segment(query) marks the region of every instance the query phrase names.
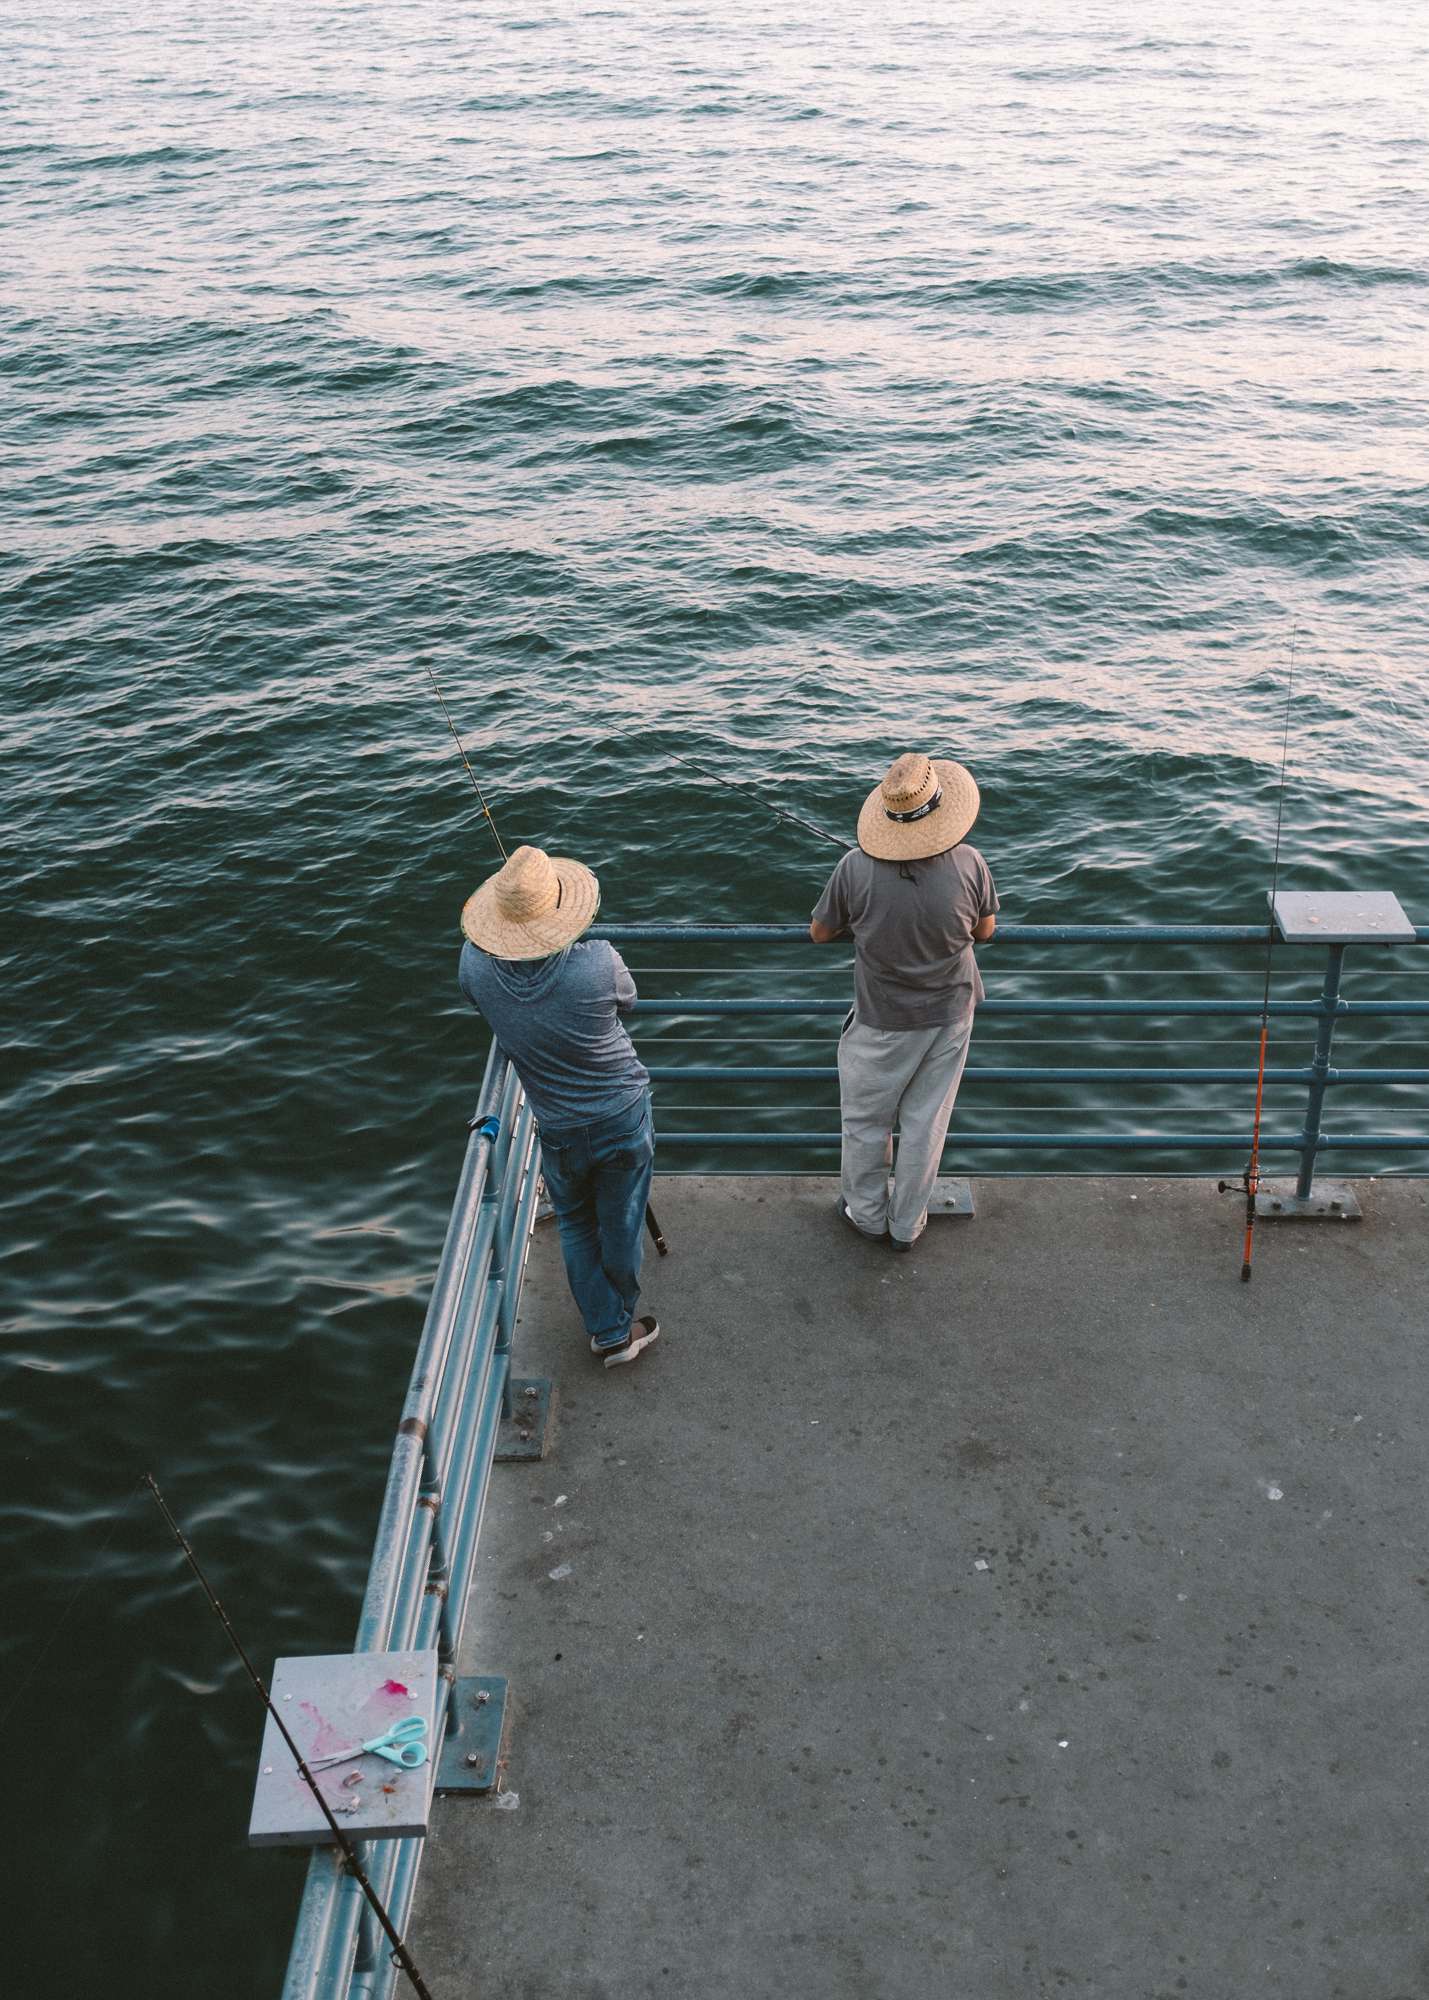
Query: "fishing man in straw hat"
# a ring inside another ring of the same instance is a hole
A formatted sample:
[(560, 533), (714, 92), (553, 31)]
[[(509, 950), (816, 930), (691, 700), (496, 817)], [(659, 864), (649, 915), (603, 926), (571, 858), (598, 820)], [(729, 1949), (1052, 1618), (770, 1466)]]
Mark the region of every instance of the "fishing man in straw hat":
[[(979, 790), (970, 772), (958, 763), (911, 753), (900, 756), (860, 810), (857, 844), (836, 867), (811, 918), (810, 935), (817, 944), (853, 935), (855, 998), (838, 1046), (843, 1141), (839, 1215), (858, 1232), (908, 1251), (921, 1234), (970, 1040), (975, 1006), (984, 996), (972, 945), (993, 935), (999, 901), (987, 862), (965, 839), (979, 811)], [(900, 1128), (896, 1170), (891, 1134)]]
[(607, 941), (580, 939), (599, 909), (599, 885), (584, 865), (522, 845), (466, 902), (461, 921), (465, 938), (458, 969), (462, 991), (487, 1021), (522, 1082), (539, 1129), (544, 1177), (559, 1229), (569, 1284), (595, 1353), (607, 1368), (632, 1361), (659, 1336), (654, 1316), (635, 1318), (654, 1145), (649, 1079), (619, 1018), (636, 1000), (636, 987), (621, 957)]

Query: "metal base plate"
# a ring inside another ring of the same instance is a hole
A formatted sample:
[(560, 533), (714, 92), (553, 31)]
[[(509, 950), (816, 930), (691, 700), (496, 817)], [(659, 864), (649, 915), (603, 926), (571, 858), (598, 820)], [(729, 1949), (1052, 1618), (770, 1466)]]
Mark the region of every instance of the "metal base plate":
[(972, 1190), (970, 1182), (958, 1179), (939, 1178), (935, 1182), (928, 1206), (928, 1216), (972, 1216), (975, 1212)]
[(552, 1430), (556, 1394), (549, 1378), (513, 1378), (510, 1383), (513, 1411), (512, 1417), (501, 1421), (493, 1458), (498, 1461), (540, 1460), (546, 1456)]
[(1326, 1181), (1316, 1184), (1310, 1196), (1302, 1199), (1295, 1194), (1296, 1182), (1288, 1180), (1262, 1180), (1256, 1196), (1256, 1216), (1258, 1220), (1280, 1221), (1307, 1220), (1360, 1221), (1363, 1213), (1349, 1184)]
[(435, 1778), (435, 1792), (443, 1795), (488, 1792), (496, 1785), (507, 1711), (509, 1681), (502, 1675), (460, 1677), (454, 1684), (455, 1717), (459, 1723), (459, 1734), (450, 1720)]

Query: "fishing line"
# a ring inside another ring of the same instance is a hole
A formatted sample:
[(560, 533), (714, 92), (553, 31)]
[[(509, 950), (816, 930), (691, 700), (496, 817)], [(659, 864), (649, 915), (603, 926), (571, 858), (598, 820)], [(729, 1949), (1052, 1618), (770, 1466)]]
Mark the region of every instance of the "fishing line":
[(777, 817), (799, 826), (821, 839), (836, 845), (845, 852), (850, 851), (853, 844), (809, 821), (775, 806), (750, 788), (724, 777), (695, 760), (671, 751), (670, 755), (677, 761), (745, 797), (752, 798)]
[[(1240, 1281), (1249, 1284), (1252, 1274), (1253, 1245), (1257, 1200), (1260, 1183), (1259, 1160), (1263, 1104), (1267, 1059), (1271, 978), (1276, 926), (1274, 904), (1278, 884), (1288, 759), (1288, 746), (1299, 624), (1297, 620), (1292, 635), (1285, 701), (1281, 765), (1267, 931), (1256, 1087), (1250, 1157), (1241, 1182), (1246, 1196), (1246, 1218)], [(1237, 1184), (1221, 1182), (1219, 1186), (1223, 1192)]]
[(481, 811), (488, 823), (504, 862), (509, 858), (496, 825), (461, 741), (436, 675), (429, 663), (423, 662), (424, 667), (445, 716), (449, 729), (480, 805)]
[(355, 1847), (336, 1820), (314, 1776), (302, 1756), (271, 1696), (157, 1485), (151, 1472), (142, 1476), (240, 1660), (293, 1757), (298, 1770), (319, 1807), (355, 1879), (392, 1945), (392, 1959), (406, 1975), (422, 2000), (433, 2000), (431, 1995), (361, 1863)]

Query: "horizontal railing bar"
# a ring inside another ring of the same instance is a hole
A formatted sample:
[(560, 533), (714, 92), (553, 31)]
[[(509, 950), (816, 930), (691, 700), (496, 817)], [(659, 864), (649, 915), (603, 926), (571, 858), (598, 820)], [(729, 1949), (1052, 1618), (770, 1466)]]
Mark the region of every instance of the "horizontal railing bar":
[[(1266, 925), (1073, 925), (1025, 923), (999, 919), (996, 937), (1040, 941), (1115, 941), (1265, 943)], [(782, 941), (811, 943), (807, 922), (790, 924), (667, 925), (653, 924), (601, 924), (588, 933), (617, 943), (703, 941), (768, 943)]]
[[(1042, 941), (1265, 943), (1267, 925), (1195, 924), (1184, 925), (1122, 924), (1088, 925), (1026, 923), (999, 919), (995, 940)], [(617, 943), (703, 941), (738, 942), (810, 941), (807, 924), (739, 924), (717, 925), (607, 924), (594, 927), (590, 934)], [(1429, 929), (1416, 929), (1413, 938), (1376, 940), (1377, 947), (1429, 942)], [(1288, 944), (1277, 937), (1276, 947), (1295, 951), (1306, 946)], [(1309, 949), (1324, 950), (1322, 940), (1306, 940)]]
[[(968, 1065), (963, 1074), (963, 1081), (1099, 1081), (1177, 1083), (1202, 1082), (1255, 1082), (1259, 1073), (1255, 1068), (1208, 1067), (1166, 1068)], [(837, 1065), (757, 1066), (682, 1065), (646, 1067), (652, 1082), (736, 1080), (763, 1081), (838, 1078)], [(1331, 1068), (1326, 1075), (1327, 1084), (1420, 1084), (1429, 1082), (1429, 1068)], [(1314, 1074), (1311, 1065), (1291, 1068), (1266, 1068), (1265, 1082), (1306, 1084)]]
[[(1229, 987), (1234, 984), (1243, 987), (1256, 968), (1231, 966), (1209, 967), (1124, 966), (1116, 963), (1103, 966), (1084, 964), (1071, 968), (1068, 977), (1122, 981), (1217, 981)], [(636, 978), (663, 977), (691, 980), (725, 975), (730, 969), (728, 964), (659, 965), (632, 957), (626, 962)], [(812, 968), (800, 968), (800, 973), (825, 974), (830, 983), (848, 972), (854, 961), (851, 952)], [(1046, 973), (1046, 967), (998, 967), (999, 979), (1031, 982)], [(1314, 961), (1293, 968), (1305, 990), (1316, 990), (1323, 968)], [(1416, 983), (1424, 976), (1421, 968), (1400, 967), (1385, 970), (1382, 977)], [(737, 967), (741, 977), (764, 976), (764, 968), (747, 960)], [(769, 967), (769, 979), (787, 981), (792, 967)]]
[[(1151, 1149), (1245, 1150), (1250, 1144), (1250, 1133), (1078, 1134), (1050, 1133), (978, 1133), (959, 1130), (947, 1142), (954, 1152), (966, 1147), (981, 1148), (1106, 1149), (1110, 1150)], [(839, 1147), (840, 1134), (835, 1132), (722, 1133), (718, 1132), (660, 1132), (657, 1138), (661, 1146)], [(1321, 1133), (1317, 1149), (1429, 1149), (1429, 1135), (1376, 1134), (1336, 1135)], [(1304, 1135), (1261, 1136), (1261, 1151), (1303, 1152)]]
[[(978, 1015), (1013, 1016), (1192, 1018), (1210, 1016), (1260, 1019), (1263, 1005), (1256, 1000), (1224, 1000), (1138, 1001), (1089, 997), (1085, 999), (1047, 1000), (988, 999), (979, 1005)], [(678, 999), (636, 1000), (633, 1011), (648, 1016), (847, 1014), (849, 999), (765, 999), (741, 997), (725, 999)], [(1340, 999), (1333, 1009), (1336, 1019), (1411, 1016), (1429, 1016), (1429, 1002), (1352, 1002)], [(1316, 1017), (1326, 1012), (1320, 1000), (1272, 1001), (1267, 1012), (1273, 1017)]]
[[(1141, 1164), (1116, 1165), (1098, 1161), (1081, 1167), (1069, 1162), (1040, 1175), (1035, 1167), (977, 1165), (978, 1182), (1004, 1179), (1024, 1182), (1038, 1178), (1143, 1181), (1152, 1173), (1157, 1180), (1173, 1180), (1206, 1185), (1218, 1176), (1215, 1166), (1180, 1167), (1157, 1164), (1152, 1170)], [(662, 1177), (669, 1180), (748, 1179), (752, 1170), (749, 1165), (667, 1164), (661, 1168)], [(797, 1166), (758, 1168), (762, 1177), (808, 1182), (837, 1180), (837, 1166)], [(1399, 1180), (1429, 1184), (1429, 1167), (1396, 1164), (1380, 1167), (1366, 1177), (1373, 1181)]]
[[(1161, 1068), (967, 1065), (963, 1073), (964, 1084), (976, 1081), (1077, 1081), (1254, 1082), (1259, 1072), (1253, 1068)], [(839, 1075), (837, 1065), (745, 1067), (706, 1065), (670, 1066), (647, 1066), (651, 1081), (773, 1080), (832, 1079)], [(1296, 1068), (1266, 1068), (1265, 1081), (1305, 1084), (1313, 1074), (1309, 1065)], [(1429, 1080), (1428, 1070), (1420, 1072), (1384, 1071), (1384, 1078), (1402, 1081)], [(1344, 1073), (1330, 1072), (1330, 1081), (1341, 1081)], [(1359, 1073), (1357, 1080), (1381, 1074), (1372, 1071)]]
[[(1213, 981), (1243, 986), (1259, 968), (1252, 966), (1128, 966), (1113, 962), (1105, 964), (1076, 964), (1065, 975), (1083, 979), (1142, 981), (1173, 979), (1179, 984), (1189, 980)], [(688, 980), (724, 975), (730, 968), (728, 962), (673, 965), (649, 963), (632, 956), (628, 961), (631, 972), (639, 976), (677, 977)], [(850, 952), (822, 959), (815, 968), (799, 967), (800, 976), (822, 976), (829, 982), (846, 975), (855, 958)], [(1283, 976), (1296, 980), (1308, 990), (1315, 989), (1324, 969), (1317, 960), (1286, 968)], [(1031, 983), (1046, 976), (1047, 967), (998, 967), (999, 978)], [(1383, 970), (1382, 977), (1415, 983), (1423, 979), (1422, 967), (1400, 966)], [(751, 960), (738, 964), (741, 976), (765, 976), (766, 968)], [(769, 965), (766, 974), (771, 980), (788, 980), (792, 967)]]

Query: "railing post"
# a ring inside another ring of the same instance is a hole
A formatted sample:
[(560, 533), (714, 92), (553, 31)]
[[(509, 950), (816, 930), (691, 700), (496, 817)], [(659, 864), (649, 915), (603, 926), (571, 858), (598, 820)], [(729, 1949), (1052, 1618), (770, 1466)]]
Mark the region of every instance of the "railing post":
[(1344, 943), (1329, 946), (1324, 985), (1320, 999), (1321, 1009), (1312, 1064), (1295, 1197), (1300, 1200), (1308, 1199), (1312, 1190), (1315, 1161), (1319, 1143), (1323, 1104), (1328, 1082), (1335, 1021), (1339, 1006), (1339, 992), (1345, 949)]

